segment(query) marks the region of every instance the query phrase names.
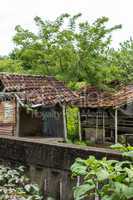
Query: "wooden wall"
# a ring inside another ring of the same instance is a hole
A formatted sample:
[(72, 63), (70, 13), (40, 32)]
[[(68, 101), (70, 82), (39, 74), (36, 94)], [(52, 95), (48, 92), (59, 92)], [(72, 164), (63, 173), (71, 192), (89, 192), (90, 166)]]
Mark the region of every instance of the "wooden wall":
[(36, 115), (32, 112), (28, 112), (26, 109), (21, 107), (20, 109), (19, 126), (19, 136), (23, 137), (30, 136), (38, 136), (38, 137), (42, 135), (41, 133), (42, 131), (42, 120), (40, 114)]
[(58, 106), (54, 106), (56, 107), (48, 108), (40, 108), (37, 113), (35, 112), (29, 111), (29, 113), (26, 109), (22, 108), (20, 110), (20, 114), (19, 131), (19, 136), (26, 137), (26, 136), (49, 137), (62, 137), (64, 136), (63, 117), (62, 111), (62, 107)]
[(16, 129), (16, 105), (15, 100), (11, 100), (13, 101), (4, 101), (0, 102), (0, 135), (15, 135)]
[[(110, 141), (114, 140), (115, 126), (115, 111), (112, 107), (112, 109), (91, 109), (87, 108), (85, 109), (80, 109), (80, 115), (81, 121), (82, 133), (87, 133), (89, 138), (92, 134), (92, 136), (96, 137), (96, 126), (97, 128), (97, 134), (100, 135), (100, 131), (101, 133), (103, 130), (103, 115), (104, 117), (104, 122), (105, 134), (106, 138)], [(118, 117), (117, 115), (118, 121), (118, 135), (122, 135), (125, 137), (124, 135), (127, 134), (133, 134), (133, 105), (129, 106), (124, 106), (120, 108), (118, 108)]]
[(63, 114), (62, 107), (58, 105), (57, 106), (50, 108), (46, 108), (42, 109), (42, 113), (43, 127), (43, 136), (46, 137), (64, 137), (64, 133), (63, 118)]
[(0, 102), (0, 135), (16, 136), (27, 137), (31, 136), (44, 137), (64, 137), (63, 115), (62, 109), (63, 108), (58, 105), (54, 107), (50, 108), (41, 108), (38, 113), (39, 114), (34, 114), (34, 112), (29, 112), (24, 108), (20, 107), (19, 114), (19, 126), (18, 135), (16, 135), (17, 123), (17, 114), (16, 101), (14, 100), (6, 101), (4, 101)]

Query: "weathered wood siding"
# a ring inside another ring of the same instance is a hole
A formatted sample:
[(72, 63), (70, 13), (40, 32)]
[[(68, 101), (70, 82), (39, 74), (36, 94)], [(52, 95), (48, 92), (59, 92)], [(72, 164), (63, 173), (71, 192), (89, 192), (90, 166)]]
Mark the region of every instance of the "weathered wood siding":
[(62, 107), (58, 106), (50, 108), (45, 108), (42, 110), (43, 126), (43, 136), (46, 137), (64, 137), (64, 131), (63, 122), (63, 118)]
[(13, 101), (4, 101), (0, 102), (0, 135), (15, 135), (16, 125), (16, 105), (15, 100), (11, 100)]
[(63, 120), (62, 107), (58, 106), (57, 106), (50, 108), (46, 108), (46, 107), (38, 109), (37, 111), (33, 110), (33, 112), (31, 111), (26, 110), (26, 109), (21, 107), (19, 115), (20, 115), (19, 120), (19, 136), (26, 137), (26, 136), (30, 136), (49, 137), (63, 137), (64, 135)]
[[(104, 111), (105, 124), (105, 128), (108, 129), (114, 129), (115, 127), (114, 110), (98, 110), (82, 109), (80, 113), (81, 115), (81, 120), (82, 128), (95, 128), (96, 126), (96, 117), (98, 117), (98, 127), (101, 128), (103, 127), (103, 113)], [(125, 109), (118, 109), (118, 131), (124, 133), (133, 133), (133, 113), (130, 112)]]
[[(84, 109), (80, 109), (80, 114), (82, 131), (82, 135), (83, 135), (85, 139), (87, 139), (91, 141), (95, 141), (99, 142), (103, 140), (104, 142), (103, 133), (105, 136), (106, 141), (111, 142), (113, 142), (115, 139), (115, 110), (110, 108), (106, 109), (100, 109), (92, 108), (94, 109), (88, 108), (82, 108)], [(119, 139), (120, 141), (122, 138), (123, 142), (127, 136), (125, 135), (128, 134), (132, 134), (133, 136), (133, 104), (127, 105), (129, 104), (125, 104), (125, 105), (119, 108), (118, 109), (118, 119), (117, 117), (118, 125), (117, 127)], [(104, 121), (104, 127), (103, 124), (103, 119)], [(104, 133), (105, 130), (105, 135)]]
[(19, 136), (25, 137), (28, 136), (41, 136), (42, 130), (42, 120), (41, 115), (37, 114), (36, 114), (33, 112), (29, 112), (25, 109), (21, 107), (20, 110), (19, 116), (20, 114), (19, 121), (20, 119), (19, 124)]

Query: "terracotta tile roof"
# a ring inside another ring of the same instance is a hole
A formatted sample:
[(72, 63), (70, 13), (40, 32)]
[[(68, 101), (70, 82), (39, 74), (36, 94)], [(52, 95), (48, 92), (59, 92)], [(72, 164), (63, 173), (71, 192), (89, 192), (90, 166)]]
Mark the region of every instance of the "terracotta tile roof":
[(4, 74), (0, 74), (0, 80), (3, 86), (4, 92), (7, 93), (13, 93), (17, 94), (17, 95), (24, 104), (30, 104), (33, 106), (38, 104), (42, 104), (45, 106), (50, 106), (54, 105), (58, 103), (71, 103), (76, 100), (76, 96), (71, 90), (66, 87), (65, 86), (63, 82), (59, 81), (57, 81), (54, 77), (46, 76), (48, 77), (37, 75), (39, 76), (25, 75), (24, 75)]
[(88, 87), (82, 88), (78, 94), (79, 95), (78, 106), (79, 107), (85, 108), (88, 107), (92, 108), (109, 107), (118, 107), (127, 103), (129, 103), (133, 102), (133, 85), (128, 85), (130, 86), (126, 86), (120, 89), (119, 91), (111, 93), (107, 92), (105, 92), (98, 90), (94, 87)]

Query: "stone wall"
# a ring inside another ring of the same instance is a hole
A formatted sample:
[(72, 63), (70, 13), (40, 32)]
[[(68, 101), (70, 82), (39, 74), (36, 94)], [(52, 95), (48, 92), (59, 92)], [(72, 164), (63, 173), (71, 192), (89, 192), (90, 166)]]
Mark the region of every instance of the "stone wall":
[(20, 138), (2, 137), (0, 140), (0, 159), (1, 163), (13, 165), (21, 164), (27, 167), (27, 172), (33, 182), (37, 182), (41, 187), (44, 193), (44, 196), (51, 196), (57, 200), (73, 200), (72, 189), (73, 185), (76, 180), (71, 180), (70, 167), (71, 165), (77, 157), (86, 158), (90, 155), (94, 155), (99, 158), (106, 156), (109, 158), (117, 159), (121, 159), (121, 155), (114, 151), (105, 149), (101, 149), (93, 147), (80, 147), (76, 145), (72, 145), (54, 142), (49, 142), (45, 139), (40, 140), (32, 139)]

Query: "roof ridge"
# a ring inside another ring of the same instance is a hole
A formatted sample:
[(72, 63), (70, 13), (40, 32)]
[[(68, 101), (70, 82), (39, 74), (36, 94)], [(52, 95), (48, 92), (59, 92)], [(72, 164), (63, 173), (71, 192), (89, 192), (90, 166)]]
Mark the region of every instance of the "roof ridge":
[(4, 72), (0, 72), (0, 76), (1, 75), (9, 76), (7, 75), (12, 76), (12, 75), (21, 76), (26, 76), (39, 77), (52, 78), (56, 78), (54, 76), (48, 75), (34, 74), (32, 74), (28, 73), (30, 74), (26, 74), (22, 73), (24, 74), (16, 73), (12, 73)]

